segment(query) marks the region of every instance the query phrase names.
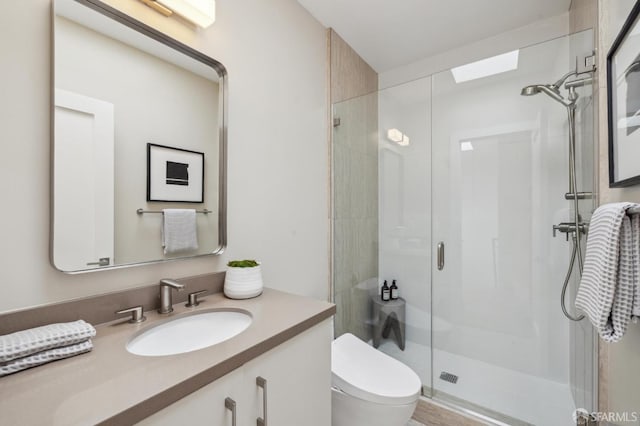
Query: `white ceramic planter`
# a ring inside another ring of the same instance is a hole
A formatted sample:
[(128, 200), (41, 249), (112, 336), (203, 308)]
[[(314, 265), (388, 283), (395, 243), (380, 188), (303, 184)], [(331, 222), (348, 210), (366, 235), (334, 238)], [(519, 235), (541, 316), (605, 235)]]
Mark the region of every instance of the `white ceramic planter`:
[(261, 266), (259, 265), (254, 267), (228, 267), (225, 278), (224, 289), (225, 296), (234, 299), (243, 299), (252, 298), (260, 295), (263, 290), (263, 284), (261, 270)]

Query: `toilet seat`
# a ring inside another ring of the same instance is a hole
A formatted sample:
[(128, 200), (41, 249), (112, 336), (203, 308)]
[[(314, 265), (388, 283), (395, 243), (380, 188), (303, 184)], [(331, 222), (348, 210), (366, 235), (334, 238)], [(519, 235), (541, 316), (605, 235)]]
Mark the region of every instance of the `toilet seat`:
[(415, 372), (402, 363), (367, 344), (348, 332), (332, 342), (332, 384), (342, 392), (367, 401), (382, 404), (392, 405), (409, 404), (414, 402), (419, 398), (421, 387), (421, 381)]

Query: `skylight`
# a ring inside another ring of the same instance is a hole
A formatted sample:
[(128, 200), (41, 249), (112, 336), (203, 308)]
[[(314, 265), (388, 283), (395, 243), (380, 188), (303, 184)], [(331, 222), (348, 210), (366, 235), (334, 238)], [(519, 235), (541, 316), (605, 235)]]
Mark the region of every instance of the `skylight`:
[(451, 71), (456, 82), (459, 83), (498, 74), (517, 69), (518, 65), (519, 50), (514, 51), (484, 59), (454, 68)]

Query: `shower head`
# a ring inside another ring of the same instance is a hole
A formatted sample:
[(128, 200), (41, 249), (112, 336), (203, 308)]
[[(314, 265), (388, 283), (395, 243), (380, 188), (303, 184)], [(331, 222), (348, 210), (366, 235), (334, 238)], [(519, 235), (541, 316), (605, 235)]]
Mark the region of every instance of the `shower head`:
[(539, 85), (529, 85), (531, 86), (527, 86), (522, 89), (521, 94), (523, 96), (531, 96), (540, 93)]
[(555, 100), (563, 104), (564, 106), (569, 107), (575, 102), (571, 101), (567, 101), (560, 93), (558, 88), (555, 84), (551, 85), (545, 85), (537, 84), (524, 87), (521, 92), (521, 96), (532, 96), (542, 92), (546, 94)]
[(543, 84), (530, 85), (523, 88), (521, 92), (521, 96), (531, 96), (542, 92), (559, 102), (568, 108), (572, 108), (575, 104), (577, 97), (575, 90), (571, 91), (568, 96), (569, 100), (565, 99), (560, 93), (559, 89), (566, 80), (571, 76), (578, 75), (578, 71), (570, 71), (554, 83), (541, 85)]

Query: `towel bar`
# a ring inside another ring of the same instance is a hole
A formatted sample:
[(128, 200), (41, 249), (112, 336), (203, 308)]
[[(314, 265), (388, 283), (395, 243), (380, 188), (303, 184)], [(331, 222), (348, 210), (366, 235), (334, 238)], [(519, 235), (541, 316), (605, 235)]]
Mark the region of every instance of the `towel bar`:
[[(136, 210), (136, 214), (140, 215), (148, 213), (158, 214), (162, 214), (164, 212), (160, 210), (159, 211), (149, 210), (144, 210), (140, 208)], [(205, 214), (213, 213), (213, 212), (207, 209), (203, 209), (205, 210), (196, 210), (196, 213)]]

